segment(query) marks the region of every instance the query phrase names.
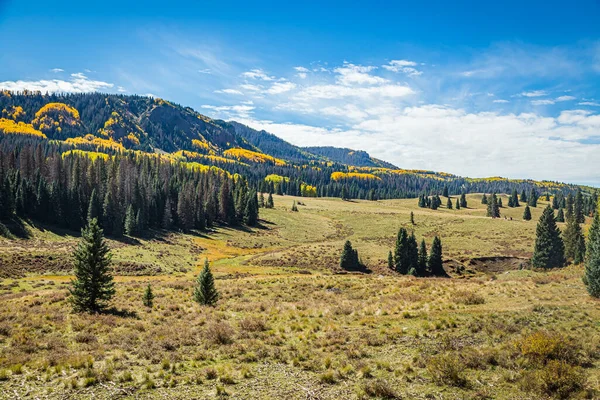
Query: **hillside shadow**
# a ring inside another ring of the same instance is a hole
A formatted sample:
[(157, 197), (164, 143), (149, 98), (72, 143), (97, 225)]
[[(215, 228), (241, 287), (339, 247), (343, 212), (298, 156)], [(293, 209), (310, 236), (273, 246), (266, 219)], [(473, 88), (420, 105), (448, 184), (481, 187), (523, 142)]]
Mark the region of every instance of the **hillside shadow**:
[(14, 217), (8, 220), (3, 221), (0, 225), (0, 235), (9, 239), (14, 238), (26, 239), (30, 239), (32, 235), (25, 222), (19, 218)]
[(117, 307), (112, 307), (110, 308), (105, 310), (101, 312), (102, 314), (109, 315), (118, 316), (116, 317), (126, 318), (139, 319), (137, 312), (128, 310), (120, 309), (115, 308)]

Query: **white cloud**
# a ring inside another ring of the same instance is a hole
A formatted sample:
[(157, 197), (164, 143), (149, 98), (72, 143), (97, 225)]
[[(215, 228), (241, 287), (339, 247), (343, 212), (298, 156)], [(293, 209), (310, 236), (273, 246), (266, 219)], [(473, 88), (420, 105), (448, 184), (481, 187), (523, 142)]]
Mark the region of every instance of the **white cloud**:
[(287, 92), (294, 89), (297, 85), (291, 82), (275, 82), (270, 88), (266, 90), (267, 95), (268, 94), (279, 94)]
[(50, 80), (26, 81), (21, 80), (15, 81), (8, 81), (0, 82), (0, 88), (15, 91), (21, 91), (25, 90), (45, 92), (78, 93), (108, 90), (114, 87), (114, 84), (90, 79), (82, 73), (73, 73), (69, 81), (56, 79)]
[(369, 72), (376, 68), (372, 66), (361, 66), (345, 63), (343, 67), (335, 68), (334, 72), (338, 74), (337, 81), (343, 85), (350, 86), (355, 84), (364, 85), (364, 84), (369, 85), (381, 84), (387, 82), (387, 80), (383, 78), (369, 74)]
[(535, 100), (531, 101), (531, 104), (536, 106), (543, 105), (550, 105), (555, 104), (555, 101), (553, 100), (548, 99), (544, 99), (542, 100)]
[(56, 73), (64, 72), (64, 69), (58, 68), (54, 68), (50, 70), (51, 72)]
[(381, 66), (386, 70), (394, 72), (402, 72), (410, 76), (418, 76), (422, 74), (422, 72), (413, 67), (417, 66), (417, 62), (406, 60), (392, 60), (386, 65)]
[(555, 99), (555, 101), (559, 102), (575, 100), (576, 98), (576, 97), (568, 95), (563, 95), (565, 96), (560, 96)]
[(315, 85), (304, 88), (297, 96), (298, 99), (337, 99), (350, 97), (363, 98), (374, 97), (378, 96), (382, 97), (391, 98), (404, 97), (415, 93), (410, 87), (401, 85), (391, 84), (369, 87), (354, 87), (328, 84), (330, 85)]
[(118, 86), (117, 89), (118, 92), (123, 93), (128, 91), (123, 87), (121, 86)]
[(504, 99), (497, 99), (492, 101), (495, 103), (509, 103), (509, 101)]
[(523, 92), (519, 95), (526, 97), (538, 97), (547, 96), (548, 94), (549, 93), (543, 90), (536, 90), (534, 91), (527, 92)]
[(209, 69), (199, 69), (198, 72), (202, 74), (212, 74), (212, 71)]
[(306, 68), (301, 66), (297, 66), (293, 68), (295, 69), (293, 70), (296, 70), (298, 72), (308, 72), (310, 71)]
[(589, 101), (585, 101), (583, 102), (579, 102), (578, 105), (594, 106), (599, 107), (600, 107), (600, 103)]
[(248, 91), (254, 92), (258, 92), (262, 90), (262, 87), (257, 85), (247, 84), (241, 84), (240, 87), (241, 88)]
[(216, 93), (220, 93), (238, 95), (243, 95), (243, 92), (239, 91), (241, 90), (233, 89), (222, 89), (221, 90), (217, 90), (213, 91)]
[(202, 105), (201, 108), (212, 110), (217, 113), (217, 117), (230, 118), (249, 118), (255, 107), (249, 104), (242, 104), (238, 105), (226, 106)]
[[(600, 124), (600, 116), (579, 110), (561, 114), (559, 118), (545, 117), (535, 114), (500, 114), (492, 112), (470, 113), (462, 109), (436, 105), (398, 108), (387, 107), (375, 116), (364, 110), (363, 114), (353, 116), (355, 123), (345, 128), (323, 128), (306, 124), (280, 123), (250, 119), (240, 121), (256, 129), (265, 129), (299, 146), (320, 145), (341, 146), (365, 150), (375, 157), (391, 162), (403, 168), (441, 170), (466, 176), (482, 177), (499, 175), (514, 178), (550, 179), (571, 182), (593, 182), (594, 177), (590, 176), (590, 169), (597, 170), (600, 166), (597, 155), (600, 151), (600, 145), (581, 144), (576, 141), (595, 135)], [(333, 114), (342, 114), (354, 108), (329, 108), (318, 111)], [(492, 149), (489, 145), (489, 137), (502, 137), (502, 141), (496, 141)]]
[(267, 81), (271, 81), (275, 80), (275, 77), (267, 75), (262, 69), (252, 69), (252, 70), (245, 72), (241, 74), (242, 77), (251, 79)]

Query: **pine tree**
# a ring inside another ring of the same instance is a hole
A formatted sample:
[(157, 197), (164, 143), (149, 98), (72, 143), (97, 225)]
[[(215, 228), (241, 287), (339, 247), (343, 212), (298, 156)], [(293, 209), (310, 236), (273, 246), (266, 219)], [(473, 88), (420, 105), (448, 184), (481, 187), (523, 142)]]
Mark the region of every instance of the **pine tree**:
[(424, 239), (422, 239), (419, 249), (418, 255), (417, 270), (417, 275), (420, 276), (426, 276), (427, 274), (427, 259), (428, 261), (426, 244)]
[(565, 221), (565, 216), (562, 208), (559, 208), (557, 214), (556, 221), (559, 222), (564, 223)]
[(528, 205), (531, 207), (537, 207), (538, 194), (537, 193), (535, 189), (532, 189), (529, 195), (528, 200)]
[(467, 201), (465, 193), (462, 193), (461, 196), (460, 200), (460, 204), (461, 208), (467, 208)]
[(429, 257), (428, 262), (429, 271), (432, 276), (445, 277), (447, 275), (443, 267), (442, 252), (442, 245), (441, 240), (436, 235), (433, 240)]
[(347, 240), (344, 245), (340, 259), (340, 267), (345, 270), (356, 270), (360, 268), (360, 265), (358, 257), (358, 253), (352, 246), (351, 241)]
[(533, 267), (538, 268), (548, 268), (561, 267), (565, 265), (564, 244), (554, 218), (554, 213), (551, 207), (547, 206), (544, 210), (536, 228), (536, 238), (532, 262)]
[(343, 185), (342, 187), (341, 194), (341, 199), (343, 200), (347, 200), (349, 199), (348, 194), (348, 190), (346, 186), (347, 185)]
[(229, 224), (234, 224), (237, 222), (236, 217), (236, 213), (234, 201), (233, 196), (230, 189), (229, 180), (225, 178), (221, 187), (219, 198), (219, 204), (220, 208), (219, 212), (219, 216), (222, 221)]
[(449, 197), (449, 193), (448, 188), (447, 186), (444, 186), (443, 190), (443, 194), (441, 194), (445, 197)]
[(573, 213), (575, 217), (576, 222), (579, 223), (583, 223), (585, 222), (585, 218), (583, 210), (583, 201), (582, 194), (581, 190), (578, 190), (575, 197), (573, 205)]
[(394, 263), (393, 255), (391, 249), (388, 254), (388, 268), (393, 270), (395, 268)]
[(127, 209), (126, 213), (125, 222), (125, 231), (127, 235), (131, 236), (135, 235), (136, 231), (137, 231), (136, 226), (136, 218), (135, 213), (131, 204), (130, 204)]
[(71, 305), (76, 312), (91, 312), (95, 313), (103, 311), (115, 293), (113, 278), (110, 269), (111, 257), (110, 250), (104, 239), (102, 230), (98, 224), (97, 219), (93, 218), (82, 231), (80, 240), (76, 249), (73, 254), (74, 260), (74, 272), (75, 278), (71, 283), (71, 287), (69, 288)]
[(408, 269), (408, 273), (415, 277), (418, 269), (418, 246), (416, 238), (413, 231), (409, 237), (407, 243), (407, 258), (409, 262)]
[(451, 198), (449, 198), (447, 199), (447, 203), (446, 205), (447, 209), (452, 209), (453, 207)]
[(294, 199), (292, 206), (291, 211), (296, 212), (298, 211), (297, 204), (296, 206), (296, 202)]
[(409, 257), (408, 242), (408, 233), (405, 228), (400, 228), (397, 237), (394, 254), (395, 267), (396, 271), (402, 274), (407, 274), (411, 266), (411, 262)]
[(414, 218), (414, 214), (411, 210), (410, 217), (410, 222), (412, 225), (416, 225), (415, 222)]
[(260, 208), (264, 208), (265, 206), (265, 200), (263, 192), (261, 191), (259, 195), (259, 206)]
[(559, 206), (558, 197), (556, 194), (552, 199), (552, 206), (554, 209), (558, 209), (560, 208)]
[(589, 230), (585, 264), (585, 270), (583, 280), (590, 295), (597, 298), (600, 298), (600, 212), (596, 212), (591, 226)]
[(266, 208), (274, 208), (274, 203), (272, 193), (269, 193), (268, 197), (267, 204)]
[(99, 219), (100, 217), (100, 209), (99, 205), (98, 196), (95, 188), (94, 188), (91, 193), (90, 199), (87, 212), (87, 216), (86, 221), (90, 222), (89, 221), (94, 218)]
[[(520, 206), (517, 191), (516, 189), (513, 189), (510, 199), (511, 199), (509, 206), (512, 207), (518, 207)], [(510, 204), (511, 202), (512, 204), (511, 206)]]
[(579, 264), (584, 261), (585, 253), (585, 241), (582, 230), (574, 215), (572, 215), (567, 222), (567, 226), (564, 232), (564, 239), (565, 255), (567, 259), (572, 259), (574, 264)]
[(487, 216), (490, 217), (495, 218), (499, 218), (500, 214), (497, 197), (495, 193), (493, 193), (489, 200), (487, 204)]
[(461, 206), (460, 205), (459, 199), (457, 197), (455, 207), (458, 210), (460, 210)]
[(526, 204), (523, 215), (523, 219), (527, 221), (531, 220), (532, 218), (531, 212), (529, 207), (530, 206)]
[(249, 226), (255, 226), (258, 221), (258, 204), (256, 198), (256, 194), (251, 192), (247, 199), (244, 215), (244, 222)]
[(153, 303), (154, 295), (150, 284), (148, 284), (144, 292), (144, 294), (142, 299), (143, 305), (149, 308), (153, 308)]
[(197, 279), (196, 286), (193, 293), (193, 297), (195, 301), (202, 305), (207, 305), (214, 306), (218, 300), (219, 296), (214, 284), (214, 278), (210, 269), (208, 259), (205, 259), (204, 267), (203, 268)]
[(573, 214), (574, 206), (574, 199), (571, 193), (569, 193), (566, 198), (565, 204), (565, 219), (568, 220), (571, 216)]
[(488, 204), (488, 200), (486, 194), (484, 193), (482, 197), (481, 204), (485, 204), (484, 205)]

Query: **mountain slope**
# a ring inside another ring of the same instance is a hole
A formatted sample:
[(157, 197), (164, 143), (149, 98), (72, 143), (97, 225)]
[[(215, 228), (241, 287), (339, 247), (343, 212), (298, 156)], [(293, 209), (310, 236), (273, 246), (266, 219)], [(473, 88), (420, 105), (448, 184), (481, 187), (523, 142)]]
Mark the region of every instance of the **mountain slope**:
[(346, 148), (342, 148), (327, 146), (318, 146), (316, 147), (303, 147), (306, 151), (326, 158), (333, 161), (348, 165), (360, 167), (378, 167), (385, 168), (396, 169), (399, 168), (390, 163), (371, 157), (367, 152), (360, 150), (354, 150)]

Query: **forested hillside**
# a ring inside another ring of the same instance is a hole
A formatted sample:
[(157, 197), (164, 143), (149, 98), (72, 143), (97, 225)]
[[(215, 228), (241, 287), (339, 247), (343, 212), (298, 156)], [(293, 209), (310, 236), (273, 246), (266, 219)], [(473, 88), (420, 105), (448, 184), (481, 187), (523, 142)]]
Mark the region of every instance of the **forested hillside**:
[[(188, 108), (157, 98), (100, 94), (42, 94), (38, 92), (14, 93), (5, 91), (0, 93), (0, 138), (4, 187), (12, 189), (11, 196), (16, 198), (19, 182), (25, 182), (26, 192), (37, 193), (40, 178), (50, 193), (52, 185), (62, 188), (90, 184), (80, 176), (83, 170), (72, 176), (72, 164), (84, 168), (104, 162), (107, 170), (133, 162), (137, 171), (135, 176), (152, 181), (141, 166), (153, 163), (154, 167), (175, 169), (165, 177), (161, 171), (162, 198), (153, 200), (161, 210), (169, 192), (173, 208), (178, 200), (177, 194), (191, 171), (219, 171), (215, 176), (227, 176), (232, 186), (244, 182), (247, 191), (307, 196), (371, 199), (408, 198), (447, 192), (451, 195), (478, 192), (496, 193), (529, 192), (534, 188), (539, 193), (574, 193), (578, 186), (554, 182), (541, 182), (500, 178), (472, 179), (431, 171), (401, 169), (371, 157), (366, 152), (326, 147), (300, 148), (264, 131), (258, 131), (238, 123), (211, 119)], [(57, 182), (60, 174), (47, 172), (58, 160), (66, 165), (69, 182)], [(88, 189), (79, 195), (84, 212), (91, 193)], [(144, 205), (142, 220), (151, 225), (153, 220)], [(124, 208), (132, 200), (129, 195), (118, 200)], [(198, 206), (208, 207), (208, 199), (204, 194)], [(584, 195), (589, 198), (594, 189), (583, 186)], [(103, 186), (96, 195), (104, 202), (105, 190)], [(218, 186), (223, 178), (205, 178)], [(203, 178), (193, 176), (194, 189)], [(213, 183), (201, 185), (204, 192)], [(171, 184), (171, 175), (180, 176)], [(156, 154), (162, 154), (159, 162)]]

